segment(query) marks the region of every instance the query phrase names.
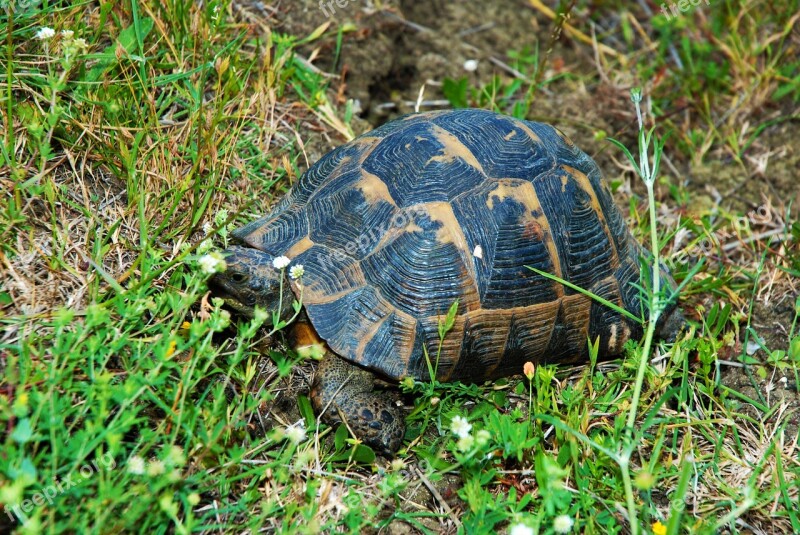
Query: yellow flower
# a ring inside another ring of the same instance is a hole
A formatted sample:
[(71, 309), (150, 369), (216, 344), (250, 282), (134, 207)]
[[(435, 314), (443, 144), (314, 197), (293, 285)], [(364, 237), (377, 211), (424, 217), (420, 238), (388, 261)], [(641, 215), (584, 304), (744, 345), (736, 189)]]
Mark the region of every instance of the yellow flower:
[(652, 527), (653, 533), (655, 535), (666, 535), (667, 531), (667, 530), (666, 526), (659, 521), (653, 523)]
[(187, 321), (184, 321), (181, 326), (181, 329), (184, 330), (189, 330), (191, 326), (191, 323)]
[(527, 380), (532, 380), (535, 370), (534, 364), (529, 361), (524, 364), (523, 371), (524, 375), (529, 379)]
[(176, 340), (170, 340), (166, 353), (166, 358), (170, 358), (175, 353), (177, 344)]

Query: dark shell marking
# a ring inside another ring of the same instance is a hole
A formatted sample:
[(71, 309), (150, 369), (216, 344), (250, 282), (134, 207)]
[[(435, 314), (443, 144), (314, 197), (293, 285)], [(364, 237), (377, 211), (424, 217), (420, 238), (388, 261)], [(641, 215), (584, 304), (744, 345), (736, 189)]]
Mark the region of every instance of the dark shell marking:
[(275, 255), (285, 255), (305, 268), (303, 301), (314, 328), (336, 354), (392, 378), (429, 378), (423, 348), (434, 358), (439, 346), (438, 324), (454, 301), (460, 302), (454, 328), (446, 336), (439, 359), (439, 380), (480, 380), (520, 373), (525, 361), (578, 362), (587, 358), (587, 339), (600, 338), (600, 356), (618, 354), (626, 340), (640, 333), (640, 326), (588, 297), (525, 268), (531, 266), (556, 275), (641, 315), (638, 291), (640, 256), (646, 253), (630, 234), (594, 162), (553, 127), (476, 109), (411, 115), (385, 125), (329, 153), (307, 171), (287, 198), (270, 214), (234, 234), (249, 245)]

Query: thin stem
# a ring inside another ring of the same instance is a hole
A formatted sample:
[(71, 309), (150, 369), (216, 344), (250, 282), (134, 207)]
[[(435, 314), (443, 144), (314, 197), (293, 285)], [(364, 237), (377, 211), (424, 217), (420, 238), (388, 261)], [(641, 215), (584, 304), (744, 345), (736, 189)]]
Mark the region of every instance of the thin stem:
[(650, 219), (653, 260), (652, 279), (653, 293), (650, 300), (650, 306), (649, 319), (642, 350), (642, 357), (637, 372), (633, 395), (627, 421), (627, 428), (632, 429), (635, 423), (645, 373), (655, 333), (655, 329), (663, 310), (663, 305), (659, 295), (660, 289), (660, 261), (658, 245), (654, 191), (652, 182), (646, 182), (647, 188)]
[(641, 357), (638, 368), (628, 415), (626, 429), (631, 433), (621, 453), (618, 461), (622, 474), (631, 531), (632, 535), (638, 535), (639, 529), (635, 498), (630, 475), (630, 460), (637, 444), (633, 438), (633, 431), (635, 424), (645, 376), (653, 343), (657, 323), (664, 309), (664, 303), (660, 295), (660, 261), (654, 191), (655, 180), (662, 147), (655, 141), (653, 164), (651, 168), (648, 156), (648, 151), (652, 136), (645, 134), (642, 115), (640, 107), (641, 91), (632, 91), (632, 99), (636, 109), (639, 128), (639, 173), (647, 188), (653, 265), (652, 270), (652, 291), (649, 301), (649, 319), (643, 342)]
[(630, 529), (632, 535), (638, 535), (639, 526), (632, 484), (629, 467), (628, 457), (619, 460), (619, 464), (622, 474), (629, 519)]

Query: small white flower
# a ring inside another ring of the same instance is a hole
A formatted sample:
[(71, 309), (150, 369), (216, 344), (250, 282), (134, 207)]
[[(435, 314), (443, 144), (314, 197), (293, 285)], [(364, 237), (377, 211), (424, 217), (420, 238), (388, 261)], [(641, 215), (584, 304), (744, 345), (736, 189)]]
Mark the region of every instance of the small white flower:
[(129, 458), (127, 462), (127, 472), (131, 474), (138, 475), (144, 474), (145, 464), (145, 460), (139, 456), (135, 455)]
[(296, 445), (300, 443), (306, 439), (306, 432), (302, 421), (294, 425), (287, 427), (285, 436), (289, 439), (290, 443), (291, 442)]
[(66, 39), (72, 39), (74, 35), (74, 32), (71, 30), (62, 30), (61, 33), (62, 37), (63, 37)]
[(573, 520), (567, 515), (559, 515), (554, 519), (553, 524), (553, 528), (556, 533), (564, 534), (568, 533), (572, 530), (573, 524)]
[(465, 452), (471, 449), (475, 442), (474, 436), (467, 434), (467, 435), (460, 437), (456, 445), (457, 449), (460, 451)]
[(206, 274), (213, 274), (219, 272), (224, 271), (225, 267), (225, 261), (217, 254), (211, 253), (203, 255), (198, 261), (198, 263), (202, 272)]
[(213, 224), (209, 221), (208, 221), (203, 224), (202, 229), (203, 232), (205, 236), (207, 236), (211, 233), (213, 229)]
[(485, 429), (480, 429), (476, 434), (476, 441), (479, 446), (483, 446), (487, 444), (491, 438), (491, 435), (489, 431)]
[(226, 222), (229, 216), (229, 212), (225, 209), (221, 209), (215, 214), (214, 219), (215, 223), (219, 226), (220, 226)]
[(154, 460), (148, 463), (147, 470), (147, 474), (151, 476), (161, 475), (165, 473), (165, 467), (164, 463), (160, 460)]
[(469, 72), (473, 72), (477, 70), (478, 66), (478, 60), (472, 59), (468, 60), (466, 60), (463, 65), (464, 69)]
[(481, 246), (480, 245), (476, 245), (473, 251), (473, 256), (477, 258), (482, 259), (483, 257), (483, 250)]
[(524, 524), (515, 524), (509, 528), (508, 535), (534, 535), (534, 530), (528, 526)]
[(280, 256), (275, 258), (274, 258), (272, 263), (274, 268), (280, 270), (286, 268), (290, 263), (290, 259), (285, 256)]
[(295, 280), (303, 276), (304, 274), (304, 269), (303, 265), (299, 264), (295, 264), (297, 265), (292, 266), (289, 271), (290, 277)]
[(263, 323), (269, 319), (271, 315), (269, 311), (258, 306), (255, 306), (253, 312), (253, 316), (255, 320), (259, 323)]
[(55, 36), (55, 32), (52, 28), (46, 27), (41, 27), (35, 35), (35, 38), (41, 40), (50, 39)]
[(196, 250), (198, 254), (204, 254), (211, 250), (213, 246), (212, 240), (207, 238), (202, 240), (198, 246)]
[(462, 438), (469, 435), (472, 428), (472, 426), (467, 420), (467, 419), (461, 416), (456, 416), (452, 419), (450, 428), (452, 432), (460, 438)]
[(186, 462), (186, 457), (183, 448), (176, 445), (170, 446), (167, 456), (167, 460), (171, 465), (176, 466), (183, 466)]

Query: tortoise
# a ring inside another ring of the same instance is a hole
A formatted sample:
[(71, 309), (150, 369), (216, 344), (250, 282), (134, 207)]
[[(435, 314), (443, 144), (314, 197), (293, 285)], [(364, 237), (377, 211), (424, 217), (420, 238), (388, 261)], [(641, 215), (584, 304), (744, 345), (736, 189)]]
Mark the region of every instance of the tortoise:
[[(393, 120), (329, 152), (307, 171), (268, 215), (233, 232), (238, 243), (225, 251), (227, 269), (210, 280), (211, 290), (239, 312), (252, 313), (255, 306), (276, 311), (282, 279), (302, 301), (307, 321), (296, 338), (299, 345), (315, 344), (314, 331), (326, 349), (311, 387), (311, 402), (327, 423), (335, 424), (344, 419), (359, 439), (389, 456), (401, 446), (405, 428), (403, 414), (392, 391), (375, 389), (375, 378), (431, 380), (427, 359), (439, 358), (434, 377), (440, 381), (484, 381), (521, 373), (524, 363), (587, 363), (588, 342), (598, 340), (601, 358), (620, 354), (627, 340), (642, 337), (642, 325), (576, 290), (532, 270), (531, 266), (589, 291), (642, 318), (640, 259), (649, 255), (629, 231), (594, 161), (554, 127), (473, 108), (412, 114)], [(657, 327), (661, 338), (673, 338), (684, 322), (680, 309), (671, 304)], [(303, 268), (303, 276), (296, 281), (272, 264), (281, 255)], [(439, 324), (457, 302), (453, 326), (440, 342)], [(674, 281), (662, 264), (665, 286), (675, 289)], [(288, 299), (283, 299), (283, 318), (291, 314)]]

